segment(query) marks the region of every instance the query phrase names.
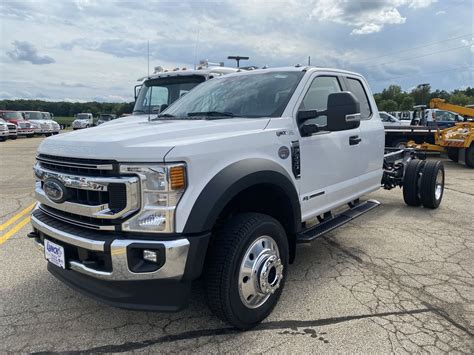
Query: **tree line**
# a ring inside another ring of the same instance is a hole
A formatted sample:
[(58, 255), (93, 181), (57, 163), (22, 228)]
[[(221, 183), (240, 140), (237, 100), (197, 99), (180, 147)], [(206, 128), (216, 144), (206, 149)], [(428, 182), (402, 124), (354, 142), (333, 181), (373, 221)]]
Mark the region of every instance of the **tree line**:
[[(431, 98), (441, 98), (450, 103), (464, 106), (468, 104), (474, 104), (474, 87), (469, 87), (465, 89), (457, 89), (450, 92), (443, 90), (439, 90), (431, 91), (430, 84), (422, 84), (408, 92), (403, 91), (399, 85), (391, 85), (380, 93), (373, 94), (379, 110), (389, 112), (411, 110), (414, 105), (428, 105)], [(95, 116), (101, 113), (112, 113), (119, 116), (125, 113), (132, 113), (134, 102), (127, 103), (75, 102), (54, 102), (38, 100), (22, 100), (0, 100), (0, 109), (30, 111), (44, 111), (53, 113), (56, 117), (61, 116), (71, 117), (78, 113), (83, 112), (91, 113)]]
[(374, 94), (374, 96), (377, 106), (380, 111), (387, 111), (387, 112), (412, 110), (414, 105), (428, 105), (430, 100), (433, 98), (441, 98), (452, 104), (464, 106), (470, 104), (474, 104), (474, 87), (469, 87), (465, 89), (457, 89), (450, 92), (443, 90), (439, 90), (431, 91), (431, 88), (429, 84), (422, 84), (408, 92), (403, 91), (399, 85), (391, 85), (380, 93)]
[(114, 103), (92, 102), (87, 102), (83, 103), (77, 102), (54, 102), (38, 100), (27, 100), (21, 99), (19, 100), (0, 100), (0, 109), (6, 110), (29, 111), (41, 111), (53, 113), (57, 117), (63, 116), (67, 117), (71, 117), (78, 113), (92, 113), (95, 117), (100, 113), (111, 113), (119, 116), (125, 113), (131, 113), (135, 102), (125, 103)]

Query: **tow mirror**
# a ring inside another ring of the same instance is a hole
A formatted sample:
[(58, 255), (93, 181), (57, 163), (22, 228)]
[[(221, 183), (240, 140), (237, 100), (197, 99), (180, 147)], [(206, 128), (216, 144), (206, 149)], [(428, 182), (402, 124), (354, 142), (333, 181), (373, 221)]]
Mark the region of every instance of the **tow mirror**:
[(329, 94), (327, 104), (327, 108), (326, 112), (327, 116), (327, 129), (330, 131), (338, 131), (352, 129), (359, 127), (361, 118), (360, 111), (360, 103), (353, 93), (347, 91), (343, 92), (340, 92)]
[(297, 115), (297, 119), (298, 125), (300, 125), (304, 124), (304, 122), (310, 119), (316, 118), (320, 115), (319, 114), (317, 110), (305, 110), (307, 111), (301, 110), (303, 111), (298, 111)]
[(142, 86), (141, 83), (140, 85), (136, 85), (134, 88), (134, 94), (135, 102), (137, 98), (139, 93)]

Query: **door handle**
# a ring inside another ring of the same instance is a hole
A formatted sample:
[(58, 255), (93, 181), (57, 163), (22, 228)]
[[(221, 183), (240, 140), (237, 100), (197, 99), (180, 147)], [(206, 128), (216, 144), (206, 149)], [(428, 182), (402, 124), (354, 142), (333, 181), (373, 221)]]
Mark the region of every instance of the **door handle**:
[(360, 136), (350, 136), (349, 139), (349, 144), (352, 145), (356, 145), (360, 143), (362, 139), (361, 140)]

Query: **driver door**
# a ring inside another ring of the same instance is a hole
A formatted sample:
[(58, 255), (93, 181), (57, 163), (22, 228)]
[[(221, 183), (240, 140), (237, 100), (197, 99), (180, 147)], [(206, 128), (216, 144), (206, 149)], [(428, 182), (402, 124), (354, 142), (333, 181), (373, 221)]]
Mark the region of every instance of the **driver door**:
[[(360, 128), (356, 128), (330, 132), (327, 128), (327, 116), (319, 116), (304, 123), (318, 125), (319, 131), (309, 136), (301, 137), (300, 142), (301, 175), (300, 180), (300, 200), (302, 208), (302, 219), (306, 220), (322, 214), (334, 208), (357, 198), (359, 194), (360, 174), (359, 160), (360, 146), (358, 140), (360, 136)], [(342, 79), (336, 75), (322, 75), (318, 73), (309, 80), (309, 84), (297, 110), (326, 110), (329, 94), (342, 91)]]

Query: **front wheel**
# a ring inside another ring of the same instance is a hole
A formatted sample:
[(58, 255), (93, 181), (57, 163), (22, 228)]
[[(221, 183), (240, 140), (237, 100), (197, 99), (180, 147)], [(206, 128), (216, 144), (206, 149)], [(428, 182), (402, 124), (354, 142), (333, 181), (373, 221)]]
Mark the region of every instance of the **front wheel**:
[(470, 147), (465, 149), (465, 163), (468, 167), (473, 168), (474, 168), (474, 142), (472, 143), (471, 143)]
[(459, 158), (459, 148), (447, 148), (447, 155), (449, 159), (455, 162), (458, 162)]
[(269, 315), (278, 301), (285, 283), (287, 273), (289, 254), (288, 240), (285, 231), (278, 221), (269, 216), (256, 213), (247, 213), (238, 215), (229, 221), (217, 234), (211, 244), (206, 261), (206, 285), (209, 307), (219, 318), (237, 328), (242, 329), (248, 329), (258, 324)]

